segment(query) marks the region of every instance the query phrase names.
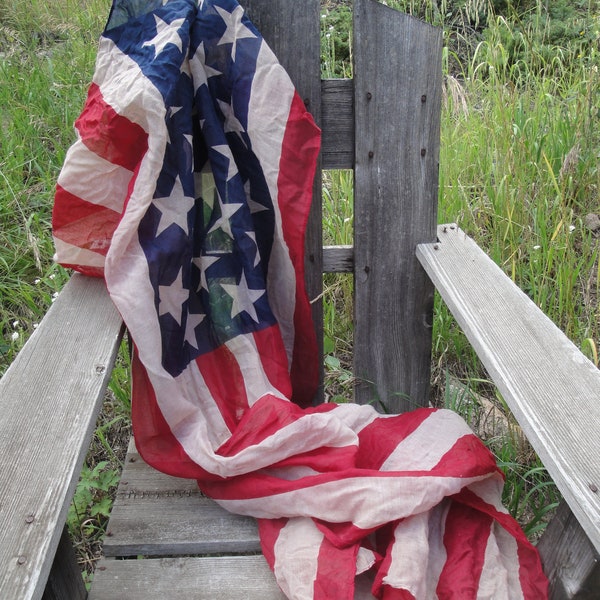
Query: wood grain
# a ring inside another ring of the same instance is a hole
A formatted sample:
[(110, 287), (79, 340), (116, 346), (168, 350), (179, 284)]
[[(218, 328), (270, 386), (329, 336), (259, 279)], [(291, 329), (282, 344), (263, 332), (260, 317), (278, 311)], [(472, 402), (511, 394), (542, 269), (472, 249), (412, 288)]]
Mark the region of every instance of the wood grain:
[(596, 550), (600, 550), (600, 444), (600, 372), (554, 324), (503, 272), (473, 241), (454, 225), (444, 225), (439, 228), (439, 243), (418, 245), (417, 256), (468, 338), (506, 402)]
[(195, 481), (172, 477), (158, 472), (146, 464), (131, 444), (113, 507), (104, 544), (105, 556), (133, 556), (138, 555), (155, 556), (236, 552), (261, 552), (255, 519), (230, 514), (200, 492)]
[(192, 599), (197, 600), (285, 600), (286, 596), (281, 592), (263, 556), (222, 556), (220, 557), (174, 557), (157, 559), (127, 560), (104, 560), (99, 563), (93, 585), (89, 595), (89, 600), (186, 600)]
[(121, 335), (121, 319), (110, 300), (102, 281), (75, 275), (68, 283), (36, 330), (0, 381), (0, 516), (0, 598), (28, 599), (41, 597), (63, 529), (67, 513), (115, 358)]
[(428, 404), (429, 399), (430, 358), (433, 299), (433, 287), (415, 258), (416, 244), (435, 240), (436, 223), (441, 84), (441, 31), (372, 0), (358, 0), (354, 3), (355, 85), (355, 169), (355, 292), (354, 375), (358, 380), (356, 399), (360, 403), (380, 401), (392, 412), (400, 412)]
[(541, 556), (544, 570), (550, 581), (550, 599), (555, 600), (598, 600), (600, 588), (600, 554), (594, 548), (566, 502), (562, 502), (558, 509), (556, 514), (547, 527), (537, 546)]

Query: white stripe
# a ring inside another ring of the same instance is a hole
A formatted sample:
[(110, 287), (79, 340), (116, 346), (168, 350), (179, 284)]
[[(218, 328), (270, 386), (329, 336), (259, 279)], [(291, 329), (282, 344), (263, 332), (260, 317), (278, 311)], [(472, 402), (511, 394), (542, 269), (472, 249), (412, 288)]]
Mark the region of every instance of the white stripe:
[(263, 42), (257, 58), (256, 68), (249, 101), (247, 131), (250, 137), (253, 149), (260, 162), (274, 205), (275, 215), (275, 232), (270, 261), (267, 289), (270, 306), (279, 323), (290, 365), (294, 342), (294, 331), (293, 320), (295, 305), (296, 284), (293, 266), (283, 237), (281, 217), (278, 206), (278, 178), (282, 144), (291, 105), (294, 95), (294, 89), (287, 74), (279, 64), (268, 46)]
[(188, 455), (194, 460), (219, 447), (229, 439), (231, 433), (217, 405), (214, 401), (209, 389), (195, 361), (192, 361), (185, 370), (176, 378), (178, 385), (177, 402), (173, 403), (174, 409), (180, 411), (180, 420), (176, 423), (176, 411), (170, 412), (170, 423), (173, 433), (184, 447)]
[(429, 512), (414, 515), (403, 520), (397, 525), (394, 531), (395, 540), (391, 550), (391, 563), (387, 573), (383, 579), (383, 583), (397, 589), (407, 590), (416, 598), (422, 599), (429, 598), (427, 594), (427, 580), (426, 576), (429, 554)]
[(263, 368), (254, 337), (250, 335), (239, 335), (227, 342), (226, 345), (233, 354), (240, 369), (243, 379), (248, 403), (250, 407), (261, 398), (267, 395), (272, 395), (283, 400), (287, 399), (285, 395), (274, 387), (269, 380)]
[(123, 209), (128, 189), (133, 173), (127, 169), (109, 162), (88, 149), (79, 138), (68, 150), (65, 161), (68, 168), (61, 170), (57, 183), (68, 192), (88, 202), (108, 208), (120, 214)]
[(357, 434), (363, 429), (378, 419), (382, 419), (394, 416), (395, 415), (383, 415), (379, 413), (370, 405), (362, 405), (351, 403), (337, 405), (334, 411), (335, 416), (353, 431)]
[(478, 477), (469, 478), (451, 477), (380, 477), (376, 476), (364, 477), (346, 477), (336, 480), (270, 496), (238, 500), (215, 499), (218, 503), (231, 512), (253, 516), (259, 518), (271, 518), (300, 516), (313, 517), (334, 523), (345, 522), (352, 522), (355, 526), (366, 529), (429, 510), (441, 502), (444, 497), (457, 493), (464, 487), (491, 475), (483, 475)]
[(410, 591), (415, 598), (422, 599), (432, 599), (436, 597), (435, 592), (447, 555), (443, 542), (445, 518), (450, 502), (446, 499), (429, 511), (409, 517), (398, 524), (394, 533), (395, 537), (391, 552), (391, 563), (383, 582), (393, 587)]
[(483, 600), (524, 600), (519, 579), (519, 565), (516, 540), (497, 523), (493, 521), (484, 556), (484, 563), (480, 579), (477, 598)]
[(274, 546), (275, 559), (274, 572), (277, 582), (286, 596), (295, 600), (313, 600), (314, 583), (318, 570), (318, 558), (321, 544), (325, 536), (317, 528), (312, 520), (307, 518), (296, 518), (290, 520), (281, 530)]
[(54, 243), (56, 252), (54, 256), (55, 261), (62, 264), (66, 264), (79, 265), (85, 267), (103, 268), (105, 263), (105, 256), (92, 251), (75, 246), (54, 236)]
[(404, 471), (417, 470), (429, 470), (436, 466), (440, 461), (454, 445), (461, 436), (473, 434), (461, 418), (450, 410), (440, 410), (430, 414), (419, 426), (419, 427), (402, 441), (388, 457), (382, 465), (380, 470), (385, 471), (400, 470)]
[(159, 124), (164, 123), (164, 116), (166, 111), (163, 99), (158, 90), (145, 76), (137, 63), (127, 55), (122, 52), (109, 38), (101, 37), (99, 45), (93, 82), (100, 87), (103, 98), (115, 111), (141, 127), (147, 132), (155, 131)]

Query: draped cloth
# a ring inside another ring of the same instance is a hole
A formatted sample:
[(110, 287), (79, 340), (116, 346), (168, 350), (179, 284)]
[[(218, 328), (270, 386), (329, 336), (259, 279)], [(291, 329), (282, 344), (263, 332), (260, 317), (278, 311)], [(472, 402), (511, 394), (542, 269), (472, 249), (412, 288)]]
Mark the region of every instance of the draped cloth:
[(95, 73), (82, 114), (76, 122), (77, 139), (68, 153), (57, 183), (53, 227), (58, 262), (89, 275), (104, 277), (111, 297), (123, 317), (135, 345), (132, 369), (132, 417), (137, 448), (148, 463), (168, 474), (197, 479), (201, 489), (229, 511), (257, 517), (264, 555), (288, 598), (342, 600), (353, 598), (356, 575), (369, 574), (376, 598), (451, 598), (538, 599), (546, 597), (546, 585), (537, 553), (500, 503), (503, 479), (491, 454), (458, 416), (447, 410), (420, 409), (397, 417), (378, 414), (372, 407), (349, 404), (310, 406), (318, 380), (316, 344), (304, 284), (303, 247), (320, 134), (284, 70), (235, 0), (115, 0), (99, 48)]

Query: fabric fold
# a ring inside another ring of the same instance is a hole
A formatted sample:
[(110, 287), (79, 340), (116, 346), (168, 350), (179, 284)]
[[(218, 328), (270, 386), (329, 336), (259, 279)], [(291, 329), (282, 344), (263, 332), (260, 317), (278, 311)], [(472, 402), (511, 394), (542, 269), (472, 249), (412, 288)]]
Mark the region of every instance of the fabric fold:
[(115, 0), (99, 48), (96, 69), (83, 112), (76, 124), (77, 140), (69, 152), (57, 185), (53, 222), (58, 262), (86, 274), (103, 277), (135, 343), (132, 367), (132, 417), (137, 448), (147, 463), (171, 475), (197, 479), (201, 489), (230, 511), (257, 517), (264, 554), (282, 590), (290, 599), (353, 599), (356, 575), (369, 576), (377, 598), (545, 598), (547, 586), (536, 551), (500, 504), (502, 477), (491, 454), (458, 416), (447, 410), (422, 409), (400, 416), (379, 415), (372, 407), (349, 404), (310, 406), (318, 383), (317, 345), (304, 283), (304, 238), (321, 135), (283, 68), (235, 0)]

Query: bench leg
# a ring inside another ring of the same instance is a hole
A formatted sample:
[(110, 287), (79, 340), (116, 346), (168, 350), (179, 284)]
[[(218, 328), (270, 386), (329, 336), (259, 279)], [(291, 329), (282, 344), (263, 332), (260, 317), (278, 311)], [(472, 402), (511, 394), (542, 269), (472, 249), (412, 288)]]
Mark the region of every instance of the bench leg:
[(65, 525), (59, 544), (46, 586), (42, 600), (85, 600), (87, 596), (87, 592), (83, 580), (69, 536), (66, 526)]
[(563, 501), (559, 507), (556, 515), (550, 523), (537, 546), (541, 556), (545, 571), (550, 581), (550, 599), (555, 600), (590, 600), (597, 599), (600, 588), (600, 557), (583, 530), (567, 504)]

